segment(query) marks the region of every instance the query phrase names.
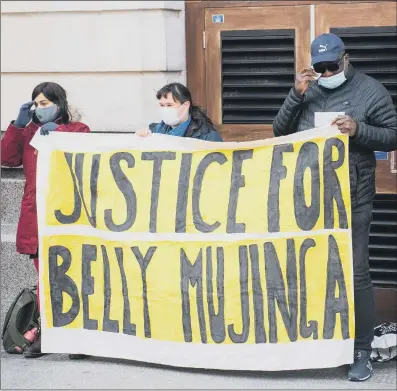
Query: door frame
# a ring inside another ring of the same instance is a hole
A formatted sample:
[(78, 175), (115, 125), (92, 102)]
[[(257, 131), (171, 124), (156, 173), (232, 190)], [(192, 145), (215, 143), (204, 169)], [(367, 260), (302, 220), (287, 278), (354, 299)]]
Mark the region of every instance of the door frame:
[(206, 89), (205, 51), (203, 43), (205, 40), (205, 19), (206, 9), (211, 8), (227, 8), (281, 6), (308, 5), (335, 4), (372, 3), (382, 3), (387, 2), (394, 3), (396, 0), (292, 0), (285, 0), (275, 1), (271, 0), (253, 1), (221, 1), (217, 0), (211, 1), (203, 1), (185, 0), (185, 22), (186, 44), (186, 63), (187, 85), (192, 94), (193, 101), (198, 105), (205, 109), (207, 108)]
[[(272, 30), (282, 30), (286, 29), (295, 31), (294, 47), (295, 55), (294, 73), (307, 66), (310, 56), (310, 29), (305, 28), (310, 25), (310, 6), (306, 5), (270, 6), (264, 7), (246, 7), (240, 10), (235, 8), (209, 8), (205, 10), (206, 23), (205, 46), (205, 69), (212, 70), (206, 76), (206, 88), (207, 110), (209, 116), (222, 136), (231, 141), (246, 141), (273, 137), (273, 124), (222, 124), (222, 71), (220, 65), (222, 61), (221, 44), (221, 35), (222, 31), (245, 30), (244, 20), (250, 19), (249, 30), (258, 30), (263, 29), (263, 21), (269, 18), (269, 24), (266, 28)], [(224, 24), (212, 23), (212, 16), (214, 12), (225, 15)], [(293, 7), (293, 15), (289, 18), (285, 18), (285, 14), (292, 11)]]
[[(205, 54), (203, 43), (205, 40), (205, 19), (206, 9), (211, 8), (233, 8), (246, 7), (300, 5), (323, 5), (363, 3), (395, 3), (395, 0), (329, 0), (325, 1), (321, 0), (287, 0), (273, 1), (269, 0), (255, 1), (201, 1), (185, 0), (185, 21), (186, 43), (186, 57), (187, 85), (192, 95), (194, 102), (205, 109), (207, 108), (206, 89), (206, 77)], [(377, 313), (377, 322), (380, 323), (392, 321), (396, 323), (397, 311), (397, 290), (394, 288), (385, 288), (375, 287), (375, 294)], [(315, 7), (313, 7), (313, 16), (315, 19)], [(393, 159), (394, 166), (397, 170), (397, 165)], [(316, 34), (313, 30), (311, 38)], [(394, 158), (397, 162), (397, 152)]]
[[(315, 8), (315, 14), (316, 26), (315, 24), (316, 36), (324, 32), (329, 32), (332, 27), (336, 27), (340, 28), (347, 27), (359, 27), (368, 25), (368, 15), (372, 15), (370, 23), (372, 27), (393, 26), (396, 24), (397, 16), (396, 4), (382, 1), (378, 3), (360, 3), (360, 9), (357, 4), (353, 4), (347, 3), (343, 5), (343, 9), (340, 11), (331, 4), (324, 4), (320, 5)], [(397, 178), (394, 168), (397, 155), (397, 151), (391, 151), (387, 160), (378, 160), (376, 170), (376, 190), (378, 194), (392, 194), (396, 192)], [(342, 11), (345, 19), (340, 20), (338, 13)]]
[[(371, 13), (371, 25), (375, 27), (380, 26), (388, 26), (396, 24), (396, 6), (392, 7), (390, 3), (386, 1), (379, 1), (376, 3), (356, 2), (365, 7), (366, 13), (357, 12), (357, 4), (344, 3), (343, 7), (343, 11), (345, 18), (341, 20), (338, 18), (337, 11), (332, 4), (322, 4), (315, 8), (316, 17), (315, 15), (316, 24), (315, 26), (316, 36), (324, 32), (327, 32), (336, 24), (338, 28), (349, 27), (360, 27), (365, 25), (368, 19), (367, 15)], [(354, 16), (354, 18), (349, 19), (349, 16)]]

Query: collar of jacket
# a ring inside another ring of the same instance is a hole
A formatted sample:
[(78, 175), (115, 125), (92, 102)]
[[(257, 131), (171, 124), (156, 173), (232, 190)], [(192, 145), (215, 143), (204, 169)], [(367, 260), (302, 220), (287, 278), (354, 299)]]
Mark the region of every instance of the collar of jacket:
[(190, 129), (191, 130), (191, 134), (190, 137), (195, 138), (196, 138), (200, 137), (202, 133), (200, 128), (195, 124), (191, 123), (189, 127), (191, 127), (191, 129), (188, 128), (188, 131), (185, 133), (189, 133)]
[[(54, 121), (53, 122), (59, 125), (62, 124), (62, 119), (63, 118), (59, 117)], [(31, 122), (35, 124), (36, 126), (41, 127), (42, 125), (44, 125), (39, 122), (34, 122), (33, 118)]]
[(348, 82), (353, 79), (354, 76), (356, 72), (354, 68), (350, 63), (348, 66), (347, 74), (346, 72), (346, 78), (347, 82)]
[(187, 129), (184, 137), (192, 138), (196, 138), (200, 137), (202, 133), (201, 128), (198, 127), (197, 124), (192, 121), (191, 121)]
[[(208, 125), (204, 125), (205, 129), (204, 132), (202, 128), (200, 128), (192, 121), (189, 125), (186, 132), (185, 136), (186, 137), (193, 138), (199, 138), (200, 136), (210, 132), (210, 130), (208, 127)], [(158, 124), (159, 123), (152, 123), (150, 125), (149, 123), (149, 128), (152, 132), (155, 129)], [(188, 136), (186, 136), (187, 134), (191, 134)]]

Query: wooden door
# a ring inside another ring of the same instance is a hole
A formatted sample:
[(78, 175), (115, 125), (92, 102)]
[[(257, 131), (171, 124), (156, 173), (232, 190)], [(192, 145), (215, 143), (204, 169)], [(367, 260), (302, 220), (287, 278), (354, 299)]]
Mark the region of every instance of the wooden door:
[(272, 122), (294, 82), (295, 72), (310, 64), (310, 5), (300, 6), (272, 6), (233, 8), (206, 8), (205, 19), (205, 46), (207, 112), (226, 141), (244, 141), (272, 137)]
[[(350, 56), (350, 60), (354, 67), (373, 77), (383, 83), (390, 93), (397, 108), (397, 20), (396, 3), (384, 2), (376, 3), (332, 4), (316, 5), (316, 35), (331, 31), (340, 36), (346, 45), (346, 51)], [(377, 153), (377, 194), (396, 193), (397, 184), (396, 163), (396, 151), (389, 153)]]
[[(397, 25), (396, 3), (384, 2), (377, 3), (333, 4), (325, 4), (316, 6), (316, 35), (326, 32), (333, 32), (340, 36), (344, 42), (352, 64), (356, 68), (380, 81), (388, 89), (397, 107)], [(377, 322), (396, 321), (397, 296), (396, 292), (397, 261), (396, 248), (397, 236), (396, 229), (397, 201), (396, 194), (397, 186), (396, 161), (396, 151), (387, 154), (377, 153), (377, 167), (376, 176), (377, 194), (374, 203), (373, 221), (371, 225), (369, 248), (369, 259), (371, 276), (376, 289), (375, 291), (378, 317)]]

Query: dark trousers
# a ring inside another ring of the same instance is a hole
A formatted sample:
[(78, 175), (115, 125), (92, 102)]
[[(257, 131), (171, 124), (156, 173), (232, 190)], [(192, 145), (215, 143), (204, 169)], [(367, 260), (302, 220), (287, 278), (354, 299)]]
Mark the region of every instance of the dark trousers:
[(357, 206), (352, 206), (352, 233), (353, 255), (354, 282), (355, 310), (355, 349), (371, 350), (371, 344), (374, 338), (375, 316), (375, 300), (373, 287), (370, 276), (369, 269), (369, 235), (370, 225), (372, 218), (372, 202)]

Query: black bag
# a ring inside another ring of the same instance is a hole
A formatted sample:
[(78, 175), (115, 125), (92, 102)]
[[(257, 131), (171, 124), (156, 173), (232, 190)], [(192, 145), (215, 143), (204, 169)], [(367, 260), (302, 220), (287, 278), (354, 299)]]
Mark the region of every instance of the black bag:
[(27, 346), (31, 345), (33, 343), (23, 337), (25, 333), (35, 327), (39, 330), (39, 320), (40, 314), (38, 308), (38, 301), (36, 293), (36, 287), (32, 288), (33, 289), (26, 288), (21, 291), (11, 305), (5, 317), (2, 335), (3, 344), (5, 351), (12, 353), (17, 346), (23, 349)]

